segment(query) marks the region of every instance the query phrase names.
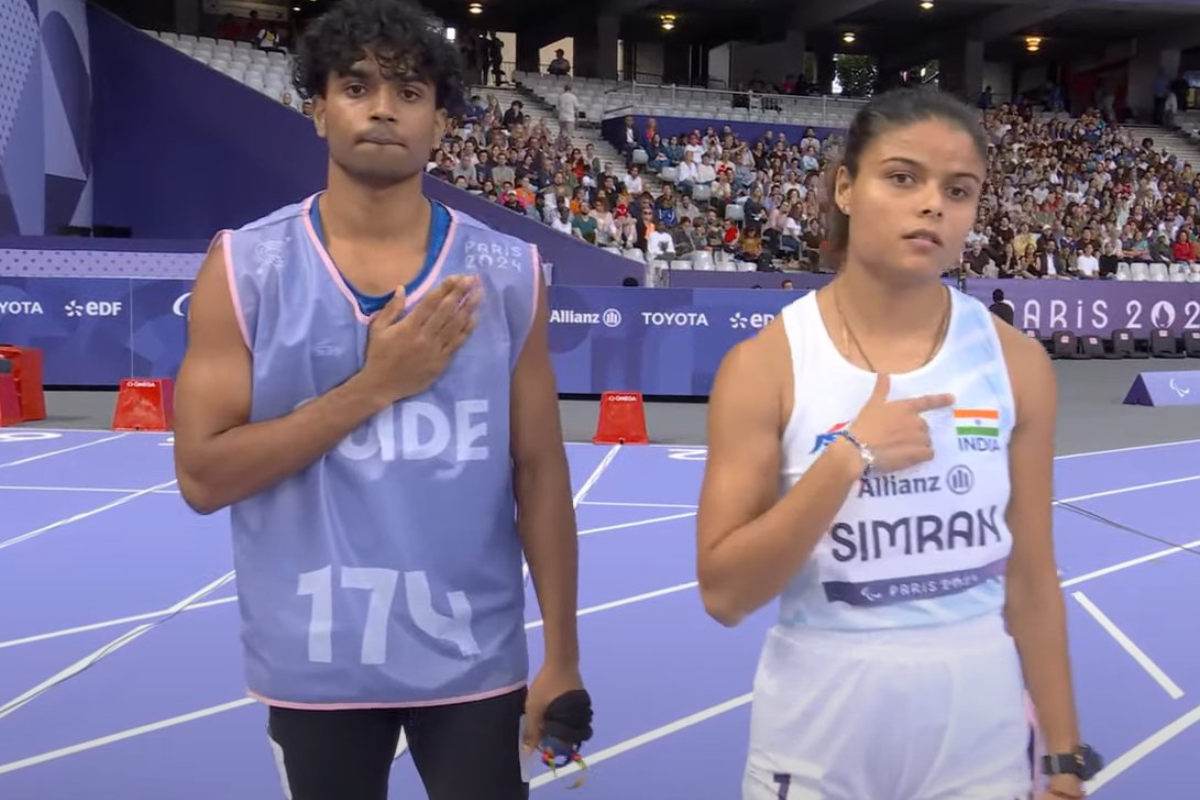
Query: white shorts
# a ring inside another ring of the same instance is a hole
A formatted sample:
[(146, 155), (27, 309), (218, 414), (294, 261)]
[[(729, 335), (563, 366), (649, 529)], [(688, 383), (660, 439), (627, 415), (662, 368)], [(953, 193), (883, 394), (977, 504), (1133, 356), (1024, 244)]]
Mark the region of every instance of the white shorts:
[(1032, 789), (1030, 750), (1032, 733), (1019, 657), (999, 614), (950, 626), (862, 633), (774, 627), (768, 635), (755, 680), (750, 749), (743, 785), (743, 800), (1026, 800)]

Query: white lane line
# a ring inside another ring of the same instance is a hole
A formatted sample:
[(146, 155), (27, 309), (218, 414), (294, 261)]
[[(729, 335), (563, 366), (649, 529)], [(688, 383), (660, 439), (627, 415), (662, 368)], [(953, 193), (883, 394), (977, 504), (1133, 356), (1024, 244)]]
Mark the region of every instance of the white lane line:
[(1148, 450), (1200, 443), (1200, 438), (1183, 440), (1126, 447), (1076, 453), (1056, 456), (1054, 460), (1064, 460), (1110, 454)]
[[(242, 699), (156, 722), (5, 764), (0, 766), (0, 775), (167, 728), (252, 704), (252, 699)], [(747, 694), (589, 756), (588, 763), (594, 764), (751, 702), (752, 695)], [(1156, 748), (1200, 720), (1199, 707), (1110, 764), (1088, 788), (1093, 791), (1132, 766)], [(582, 609), (577, 613), (581, 616), (693, 588), (697, 585), (693, 581), (631, 598)], [(1142, 563), (1148, 559), (1137, 559), (1064, 583), (1063, 586), (1092, 579)], [(526, 623), (526, 630), (540, 627), (541, 620)], [(209, 604), (233, 602), (234, 598), (224, 598)], [(539, 786), (550, 781), (544, 776), (539, 776)], [(1163, 553), (1178, 552), (1178, 547)]]
[(1149, 483), (1130, 486), (1062, 499), (1055, 500), (1053, 504), (1070, 503), (1123, 494), (1149, 489), (1186, 483), (1200, 480), (1200, 475), (1194, 475), (1185, 477)]
[[(614, 460), (622, 445), (618, 444), (611, 447), (597, 466), (585, 481), (573, 497), (573, 509), (577, 510), (585, 498)], [(527, 561), (523, 559), (522, 568), (523, 580), (527, 586), (530, 578), (530, 569)]]
[[(684, 591), (698, 587), (698, 582), (689, 582), (665, 588), (582, 609), (577, 612), (577, 616), (581, 617), (624, 606)], [(536, 620), (525, 625), (525, 630), (530, 630), (544, 626), (544, 620)]]
[[(164, 609), (156, 611), (104, 621), (0, 642), (0, 650), (81, 633), (117, 626), (129, 623), (155, 619), (172, 613), (171, 609)], [(194, 603), (181, 610), (188, 612), (236, 602), (238, 598), (234, 596)]]
[[(1174, 441), (1074, 453), (1056, 456), (1055, 460), (1064, 460), (1110, 454), (1163, 448), (1200, 443), (1200, 439), (1187, 439)], [(695, 443), (650, 443), (643, 445), (629, 445), (630, 447), (660, 449), (707, 450), (707, 445)], [(48, 428), (36, 427), (29, 430), (71, 434), (96, 433), (107, 433), (109, 429), (75, 428)], [(131, 431), (122, 433), (122, 435), (170, 437), (169, 432), (155, 431)], [(601, 446), (588, 441), (566, 441), (564, 445), (575, 447), (594, 447)]]
[(160, 730), (251, 705), (258, 702), (251, 698), (244, 698), (239, 700), (214, 706), (123, 731), (5, 764), (0, 765), (0, 775), (26, 768), (110, 744), (151, 733)]
[(1068, 580), (1061, 583), (1062, 588), (1068, 588), (1111, 574), (1136, 566), (1163, 558), (1184, 551), (1194, 552), (1193, 548), (1200, 547), (1200, 540), (1161, 550), (1097, 570)]
[[(1134, 485), (1110, 490), (1054, 500), (1055, 504), (1070, 503), (1191, 482), (1200, 481), (1200, 475), (1194, 475), (1150, 483)], [(132, 493), (140, 490), (130, 488), (21, 485), (2, 484), (0, 491), (54, 491), (88, 493)], [(673, 509), (698, 509), (698, 504), (638, 502), (599, 501), (576, 500), (575, 508), (582, 506)], [(591, 489), (599, 475), (594, 473), (589, 479), (592, 485), (585, 484), (576, 496), (578, 498)], [(180, 494), (178, 489), (156, 491), (161, 494)], [(607, 464), (602, 461), (601, 466), (607, 468)]]
[[(6, 764), (0, 765), (0, 775), (113, 743), (242, 707), (257, 701), (248, 698), (214, 706), (83, 742), (78, 744), (50, 751)], [(577, 612), (577, 616), (586, 616), (612, 609), (696, 588), (696, 582), (678, 585), (582, 609)], [(542, 619), (525, 623), (525, 630), (532, 630), (544, 626)], [(235, 598), (223, 598), (217, 601), (211, 601), (210, 605), (232, 602)]]
[(1148, 737), (1128, 751), (1108, 764), (1086, 787), (1089, 794), (1094, 794), (1102, 787), (1128, 770), (1162, 746), (1200, 721), (1200, 707), (1197, 707)]
[(650, 503), (632, 502), (592, 501), (584, 501), (580, 505), (589, 506), (616, 507), (645, 508), (680, 509), (695, 509), (699, 507), (695, 504)]
[(126, 437), (128, 434), (123, 432), (115, 435), (56, 450), (51, 451), (0, 464), (0, 468), (12, 467), (30, 463), (97, 445), (116, 440)]
[(588, 494), (611, 464), (623, 445), (618, 444), (612, 446), (598, 465), (573, 497), (573, 505), (577, 508)]
[[(107, 494), (121, 494), (134, 493), (142, 491), (134, 488), (71, 487), (63, 486), (16, 485), (0, 485), (0, 491), (22, 491), (55, 492), (90, 493)], [(168, 494), (179, 495), (180, 491), (176, 489), (166, 489), (153, 492), (157, 494)]]
[(0, 550), (10, 547), (56, 529), (79, 521), (127, 503), (146, 495), (155, 493), (167, 487), (176, 484), (175, 479), (161, 484), (134, 492), (102, 506), (57, 521), (22, 535), (0, 542)]
[[(99, 661), (131, 643), (155, 627), (158, 622), (152, 622), (137, 627), (106, 644), (4, 704), (0, 708), (0, 719), (2, 719), (56, 685), (82, 672)], [(168, 615), (178, 613), (191, 604), (225, 585), (235, 577), (232, 571), (215, 580), (178, 602), (168, 611)]]
[[(1060, 586), (1065, 589), (1146, 563), (1164, 558), (1186, 550), (1200, 547), (1200, 539), (1175, 547), (1171, 547), (1100, 569), (1063, 581)], [(152, 619), (167, 614), (166, 609), (122, 618), (116, 619), (0, 642), (0, 649), (12, 647), (137, 621)], [(191, 611), (236, 602), (236, 596), (193, 604), (184, 611)], [(664, 521), (675, 517), (666, 517), (654, 521)]]
[[(129, 623), (150, 620), (176, 612), (171, 609), (164, 609), (38, 634), (32, 635), (0, 642), (0, 650)], [(694, 512), (680, 514), (579, 531), (580, 536), (685, 518), (694, 516)], [(643, 599), (647, 599), (680, 590), (681, 587), (672, 587), (667, 589), (633, 598), (610, 603), (596, 609), (613, 608)], [(193, 611), (235, 602), (237, 597), (233, 596), (191, 604), (181, 611)], [(593, 612), (580, 611), (580, 615)], [(694, 586), (698, 584), (692, 583), (683, 586)]]
[(578, 536), (583, 536), (603, 532), (626, 529), (641, 526), (687, 518), (696, 516), (696, 512), (692, 511), (666, 516), (658, 517), (599, 527), (584, 530), (579, 532)]
[[(0, 650), (9, 648), (130, 623), (154, 619), (175, 613), (171, 608), (158, 611), (116, 619), (0, 642)], [(693, 581), (585, 608), (578, 611), (576, 616), (584, 616), (679, 592), (698, 587), (698, 582)], [(180, 610), (186, 612), (204, 609), (237, 602), (238, 596), (225, 597), (191, 604)], [(541, 627), (544, 621), (538, 620), (525, 624), (526, 631)]]
[[(694, 726), (748, 704), (752, 701), (753, 695), (748, 693), (708, 708), (589, 755), (585, 757), (586, 764), (590, 767), (680, 731)], [(531, 790), (557, 781), (581, 770), (573, 764), (559, 771), (557, 776), (549, 773), (538, 776), (531, 781)]]
[[(1187, 439), (1174, 441), (1074, 453), (1055, 456), (1055, 460), (1065, 460), (1112, 454), (1164, 448), (1200, 443), (1200, 439)], [(685, 450), (708, 450), (707, 446), (702, 444), (671, 443), (652, 443), (647, 445), (631, 445), (635, 447), (664, 448)], [(590, 442), (584, 441), (572, 441), (565, 443), (572, 446), (585, 446), (592, 447), (597, 446)]]
[(1185, 693), (1169, 676), (1100, 609), (1083, 592), (1075, 591), (1072, 596), (1096, 621), (1167, 693), (1173, 699), (1179, 699)]

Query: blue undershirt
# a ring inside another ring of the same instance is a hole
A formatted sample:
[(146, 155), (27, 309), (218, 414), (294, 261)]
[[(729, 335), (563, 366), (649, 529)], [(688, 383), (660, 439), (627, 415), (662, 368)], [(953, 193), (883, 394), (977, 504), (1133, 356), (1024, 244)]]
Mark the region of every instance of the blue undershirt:
[[(427, 278), (438, 258), (446, 242), (451, 218), (448, 210), (440, 202), (430, 201), (432, 212), (429, 242), (426, 258), (421, 270), (405, 287), (406, 293), (411, 293)], [(362, 292), (349, 281), (339, 269), (340, 277), (355, 297), (363, 314), (368, 316), (383, 308), (394, 296), (394, 291), (381, 295), (373, 295)], [(321, 221), (318, 202), (314, 201), (311, 205), (310, 216), (317, 237), (328, 253), (328, 245)]]

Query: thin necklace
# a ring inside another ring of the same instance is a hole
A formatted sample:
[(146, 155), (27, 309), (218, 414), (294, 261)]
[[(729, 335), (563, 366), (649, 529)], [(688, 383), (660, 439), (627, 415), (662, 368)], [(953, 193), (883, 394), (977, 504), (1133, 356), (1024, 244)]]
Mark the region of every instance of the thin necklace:
[[(851, 343), (860, 354), (872, 373), (877, 371), (858, 338), (851, 328), (841, 305), (839, 288), (836, 280), (832, 287), (832, 291), (835, 305), (842, 327), (843, 350), (848, 356), (851, 349)], [(944, 291), (947, 301), (944, 307), (935, 338), (925, 360), (916, 369), (921, 369), (932, 361), (948, 330), (951, 306), (949, 291)]]

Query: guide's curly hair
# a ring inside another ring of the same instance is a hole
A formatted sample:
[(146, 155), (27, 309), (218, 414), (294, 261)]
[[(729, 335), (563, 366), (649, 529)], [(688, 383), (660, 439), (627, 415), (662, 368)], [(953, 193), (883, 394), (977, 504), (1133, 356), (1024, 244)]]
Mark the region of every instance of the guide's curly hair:
[(436, 20), (408, 0), (341, 0), (328, 12), (310, 23), (299, 41), (293, 68), (293, 83), (305, 100), (324, 95), (330, 74), (343, 74), (369, 52), (379, 64), (383, 75), (390, 79), (403, 77), (431, 83), (435, 87), (437, 107), (457, 117), (465, 108), (465, 88), (463, 68), (456, 46), (445, 38)]

